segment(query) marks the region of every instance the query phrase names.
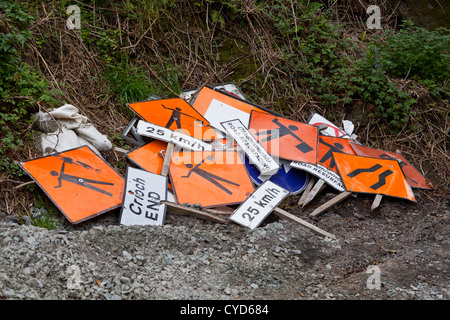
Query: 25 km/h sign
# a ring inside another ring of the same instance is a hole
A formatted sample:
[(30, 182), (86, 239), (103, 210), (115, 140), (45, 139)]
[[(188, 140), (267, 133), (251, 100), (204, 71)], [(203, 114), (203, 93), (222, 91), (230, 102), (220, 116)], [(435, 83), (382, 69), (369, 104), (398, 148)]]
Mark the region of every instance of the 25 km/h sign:
[(93, 151), (87, 146), (77, 148), (20, 163), (20, 167), (38, 184), (71, 223), (76, 224), (116, 208), (122, 204), (124, 186), (125, 182), (123, 177), (111, 167)]
[(239, 224), (252, 229), (258, 227), (263, 220), (272, 212), (285, 197), (289, 195), (289, 192), (268, 180), (262, 184), (248, 197), (246, 201), (241, 204), (230, 217), (231, 220)]

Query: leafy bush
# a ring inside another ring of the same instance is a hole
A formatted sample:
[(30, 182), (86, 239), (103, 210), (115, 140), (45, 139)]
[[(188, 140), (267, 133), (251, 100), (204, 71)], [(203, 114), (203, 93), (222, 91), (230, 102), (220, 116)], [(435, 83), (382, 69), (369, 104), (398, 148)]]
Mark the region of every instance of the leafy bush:
[(374, 41), (370, 45), (369, 50), (372, 52), (371, 63), (374, 67), (378, 65), (388, 76), (396, 78), (407, 78), (417, 80), (427, 87), (434, 89), (440, 88), (448, 93), (448, 88), (444, 88), (445, 84), (449, 77), (450, 71), (450, 34), (449, 30), (445, 28), (441, 28), (431, 31), (415, 26), (411, 21), (406, 21), (399, 31), (387, 30), (384, 35), (375, 37)]
[(20, 51), (27, 47), (27, 43), (31, 38), (32, 33), (29, 29), (33, 20), (32, 16), (25, 11), (19, 2), (0, 1), (0, 119), (0, 154), (2, 158), (0, 162), (0, 170), (7, 170), (19, 176), (21, 172), (10, 159), (2, 156), (7, 152), (16, 150), (24, 144), (23, 137), (24, 128), (29, 125), (32, 113), (36, 112), (36, 104), (41, 102), (45, 104), (57, 104), (47, 82), (27, 64), (21, 61)]

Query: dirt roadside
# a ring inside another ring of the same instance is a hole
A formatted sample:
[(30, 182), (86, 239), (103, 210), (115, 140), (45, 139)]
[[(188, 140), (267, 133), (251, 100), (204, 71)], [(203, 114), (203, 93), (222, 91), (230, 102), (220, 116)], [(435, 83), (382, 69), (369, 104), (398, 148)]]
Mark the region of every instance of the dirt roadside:
[[(421, 191), (417, 192), (418, 203), (413, 203), (395, 199), (384, 198), (378, 210), (370, 213), (371, 198), (364, 196), (348, 199), (314, 220), (308, 218), (308, 213), (334, 195), (326, 192), (312, 202), (300, 213), (290, 206), (289, 211), (336, 235), (338, 240), (325, 239), (294, 223), (270, 215), (260, 227), (252, 231), (234, 224), (219, 224), (168, 213), (165, 227), (117, 226), (118, 212), (111, 212), (78, 226), (50, 231), (46, 229), (19, 225), (4, 219), (0, 226), (0, 271), (0, 298), (5, 299), (132, 299), (189, 299), (251, 299), (300, 300), (332, 299), (345, 300), (355, 299), (398, 300), (446, 300), (450, 299), (449, 246), (449, 213), (448, 202), (435, 203), (426, 198)], [(295, 201), (298, 197), (291, 197), (285, 205)]]

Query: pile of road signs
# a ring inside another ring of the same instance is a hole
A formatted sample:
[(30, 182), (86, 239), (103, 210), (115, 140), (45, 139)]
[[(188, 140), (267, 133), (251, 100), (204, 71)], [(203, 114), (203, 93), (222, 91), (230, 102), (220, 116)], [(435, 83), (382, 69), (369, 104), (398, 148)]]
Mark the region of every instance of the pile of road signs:
[[(307, 123), (287, 119), (271, 111), (251, 103), (236, 89), (237, 94), (213, 87), (206, 86), (188, 92), (180, 98), (162, 99), (155, 96), (147, 101), (129, 103), (128, 107), (136, 114), (122, 136), (137, 147), (125, 154), (130, 163), (124, 178), (87, 146), (23, 162), (21, 166), (40, 186), (71, 223), (75, 224), (121, 206), (120, 225), (163, 225), (167, 209), (179, 212), (190, 212), (197, 217), (212, 221), (233, 222), (249, 228), (256, 228), (271, 212), (307, 227), (319, 235), (334, 236), (277, 207), (286, 197), (301, 194), (299, 204), (304, 205), (327, 185), (342, 193), (330, 205), (354, 193), (370, 193), (378, 196), (390, 196), (415, 201), (412, 188), (430, 188), (421, 173), (399, 154), (371, 148), (361, 145), (355, 135), (336, 126), (318, 114), (313, 114)], [(320, 207), (321, 212), (329, 206)]]

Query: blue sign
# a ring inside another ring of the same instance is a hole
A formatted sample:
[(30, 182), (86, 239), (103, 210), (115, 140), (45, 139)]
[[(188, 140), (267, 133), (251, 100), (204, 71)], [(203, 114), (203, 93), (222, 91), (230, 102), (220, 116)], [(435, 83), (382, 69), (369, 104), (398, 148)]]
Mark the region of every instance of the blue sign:
[(292, 196), (299, 193), (305, 189), (309, 181), (309, 176), (307, 172), (294, 168), (289, 165), (290, 161), (284, 161), (280, 159), (281, 166), (277, 173), (271, 176), (270, 179), (265, 179), (263, 175), (262, 177), (257, 167), (250, 163), (248, 158), (244, 156), (244, 162), (252, 180), (258, 185), (264, 182), (265, 180), (269, 180), (283, 188), (289, 191)]

